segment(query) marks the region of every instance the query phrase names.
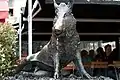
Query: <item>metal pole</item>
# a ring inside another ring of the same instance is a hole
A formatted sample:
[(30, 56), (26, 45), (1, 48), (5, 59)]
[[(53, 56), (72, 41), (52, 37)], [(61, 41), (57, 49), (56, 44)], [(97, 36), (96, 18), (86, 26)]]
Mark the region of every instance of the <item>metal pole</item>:
[[(100, 36), (98, 35), (105, 36), (120, 36), (120, 33), (116, 32), (118, 33), (79, 33), (80, 36)], [(37, 33), (33, 33), (33, 35), (52, 35), (52, 33), (46, 33), (48, 32), (44, 33), (41, 32)], [(27, 35), (27, 32), (25, 32), (21, 35)]]
[(120, 37), (118, 37), (118, 52), (119, 56), (118, 54), (118, 60), (120, 60)]
[(32, 55), (32, 0), (28, 0), (28, 55)]
[[(92, 19), (88, 18), (84, 19), (85, 18), (76, 18), (77, 22), (106, 22), (104, 23), (110, 22), (119, 23), (120, 21), (120, 19), (94, 19), (90, 18)], [(55, 19), (51, 18), (34, 18), (33, 21), (53, 21)]]
[(21, 39), (22, 40), (21, 34), (22, 30), (21, 26), (22, 28), (22, 20), (21, 22), (22, 18), (22, 11), (20, 12), (19, 25), (19, 58), (21, 61), (21, 53), (22, 51), (21, 46), (22, 48), (21, 41), (22, 43)]

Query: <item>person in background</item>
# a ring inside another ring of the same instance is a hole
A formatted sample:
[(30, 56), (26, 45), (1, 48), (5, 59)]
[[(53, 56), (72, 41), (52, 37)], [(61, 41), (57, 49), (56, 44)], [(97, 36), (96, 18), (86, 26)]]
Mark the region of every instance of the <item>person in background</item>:
[(116, 48), (115, 47), (111, 53), (108, 58), (109, 64), (112, 64), (114, 62), (112, 61), (117, 61), (118, 60), (118, 56)]
[(113, 61), (117, 61), (118, 60), (118, 56), (116, 48), (115, 47), (112, 52), (112, 49), (111, 44), (110, 46), (109, 44), (105, 46), (105, 60), (103, 61), (107, 61), (110, 65), (111, 63), (112, 65)]
[[(112, 54), (114, 53), (111, 53), (116, 51), (112, 51), (112, 46), (109, 44), (108, 44), (104, 47), (105, 49), (105, 58), (104, 56), (105, 60), (103, 60), (109, 63), (107, 64), (111, 64), (113, 61), (113, 59), (112, 56), (113, 58)], [(114, 67), (111, 66), (107, 68), (107, 76), (112, 78), (116, 80), (116, 77)]]
[(93, 50), (89, 50), (89, 56), (88, 54), (89, 58), (90, 63), (91, 62), (95, 60), (95, 51)]
[(96, 51), (97, 53), (97, 55), (95, 57), (95, 61), (104, 61), (105, 56), (104, 51), (102, 47), (98, 47)]
[[(82, 50), (81, 53), (81, 57), (83, 65), (85, 64), (89, 64), (91, 62), (88, 55), (88, 51), (86, 50)], [(90, 74), (91, 74), (90, 68), (84, 66), (85, 70)]]
[(85, 63), (89, 62), (88, 53), (88, 51), (86, 50), (82, 50), (81, 53), (82, 62)]
[[(97, 55), (95, 57), (95, 61), (99, 62), (104, 61), (105, 54), (103, 48), (102, 47), (98, 47), (96, 51), (97, 53)], [(105, 73), (103, 69), (99, 68), (94, 68), (93, 72), (93, 76), (97, 76), (104, 75), (104, 73)]]
[(105, 55), (104, 59), (106, 60), (103, 60), (109, 62), (109, 56), (111, 55), (112, 49), (111, 45), (109, 44), (108, 44), (104, 47), (105, 51)]

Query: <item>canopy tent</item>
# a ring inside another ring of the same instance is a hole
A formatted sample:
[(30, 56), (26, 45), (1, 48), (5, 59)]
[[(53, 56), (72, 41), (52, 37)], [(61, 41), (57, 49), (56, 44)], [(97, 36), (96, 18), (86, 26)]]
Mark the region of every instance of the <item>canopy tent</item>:
[[(73, 8), (73, 13), (78, 22), (77, 23), (77, 30), (80, 34), (80, 39), (84, 41), (87, 40), (91, 41), (98, 40), (116, 41), (117, 45), (116, 45), (118, 50), (119, 46), (120, 28), (120, 4), (119, 6), (120, 1), (117, 1), (117, 3), (114, 1), (110, 1), (110, 3), (101, 0), (101, 2), (97, 0), (87, 0), (87, 4), (85, 0), (82, 2), (76, 2), (82, 0), (74, 0), (76, 1)], [(42, 9), (32, 20), (33, 20), (32, 28), (33, 30), (33, 41), (38, 40), (36, 41), (43, 40), (49, 40), (51, 35), (53, 23), (53, 19), (55, 15), (54, 10), (53, 3), (52, 5), (52, 0), (38, 0), (41, 5)], [(29, 13), (28, 10), (28, 0), (27, 0), (24, 15), (23, 13), (23, 17), (27, 18)], [(28, 36), (29, 34), (27, 32), (22, 34), (22, 39), (24, 40), (28, 40)], [(29, 28), (28, 24), (30, 23), (25, 22), (25, 31), (29, 31), (28, 28)], [(34, 3), (37, 0), (32, 0), (33, 5)], [(61, 0), (55, 0), (58, 1), (63, 1)], [(37, 6), (35, 9), (36, 12), (37, 8)], [(63, 0), (65, 1), (67, 0)], [(101, 34), (102, 33), (104, 34)]]
[(9, 9), (8, 4), (8, 0), (0, 0), (0, 22), (5, 22), (5, 20), (8, 16), (9, 12), (8, 14)]
[[(117, 1), (117, 4), (116, 1), (109, 1), (109, 3), (103, 3), (107, 1), (103, 0), (105, 1), (92, 0), (88, 2), (87, 0), (86, 1), (84, 0), (74, 0), (75, 2), (73, 3), (75, 3), (73, 7), (73, 12), (72, 12), (77, 20), (78, 21), (76, 25), (77, 25), (77, 30), (80, 34), (81, 40), (106, 40), (106, 39), (116, 40), (119, 35), (120, 29), (119, 27), (120, 23), (120, 4), (119, 6), (120, 1)], [(52, 25), (53, 27), (53, 22), (52, 22), (55, 15), (54, 10), (54, 8), (52, 0), (38, 0), (41, 5), (42, 9), (32, 20), (33, 20), (33, 25), (32, 23), (33, 29), (33, 40), (42, 40), (46, 39), (49, 40), (52, 30), (51, 32)], [(27, 0), (24, 15), (22, 16), (27, 17), (28, 15), (28, 0)], [(25, 25), (25, 29), (23, 30), (27, 31), (28, 29), (28, 25), (26, 21)], [(24, 33), (23, 36), (24, 38), (22, 39), (27, 40), (27, 33)], [(56, 0), (57, 2), (64, 1), (70, 1), (68, 0)], [(35, 1), (36, 0), (32, 0), (33, 5)], [(106, 34), (101, 34), (101, 33), (105, 33)], [(40, 38), (43, 37), (44, 35), (44, 38)], [(37, 9), (36, 7), (35, 11)], [(91, 33), (93, 34), (88, 34)], [(94, 1), (94, 5), (93, 3)], [(87, 1), (87, 4), (86, 2)], [(110, 3), (112, 4), (109, 4)], [(107, 35), (107, 38), (106, 37)]]
[[(119, 5), (120, 4), (120, 0), (74, 0), (74, 4), (106, 4), (109, 5), (107, 4), (114, 5)], [(55, 0), (60, 3), (61, 1), (65, 1), (68, 2), (70, 0)], [(53, 3), (52, 0), (46, 0), (46, 3)]]

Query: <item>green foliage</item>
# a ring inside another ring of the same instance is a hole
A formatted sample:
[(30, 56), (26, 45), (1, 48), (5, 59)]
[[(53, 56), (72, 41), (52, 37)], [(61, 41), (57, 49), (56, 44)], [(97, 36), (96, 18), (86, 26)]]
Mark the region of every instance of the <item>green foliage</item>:
[(7, 23), (0, 23), (0, 76), (4, 76), (8, 73), (11, 72), (13, 67), (16, 63), (15, 64), (16, 59), (16, 55), (14, 54), (16, 54), (16, 50), (17, 46), (16, 48), (17, 38), (17, 31), (12, 27), (13, 26)]

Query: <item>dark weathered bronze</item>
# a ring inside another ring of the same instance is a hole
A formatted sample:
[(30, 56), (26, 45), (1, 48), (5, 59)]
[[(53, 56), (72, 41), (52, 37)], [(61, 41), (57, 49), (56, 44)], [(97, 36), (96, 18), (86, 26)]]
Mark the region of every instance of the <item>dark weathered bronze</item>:
[(76, 20), (73, 15), (72, 12), (72, 8), (73, 2), (72, 0), (66, 4), (67, 3), (62, 3), (62, 2), (58, 5), (55, 0), (53, 0), (55, 9), (56, 16), (55, 16), (52, 29), (52, 35), (50, 41), (44, 46), (42, 50), (38, 52), (27, 57), (25, 61), (20, 65), (21, 66), (15, 71), (18, 72), (25, 66), (27, 62), (38, 61), (39, 63), (39, 69), (41, 69), (50, 72), (54, 72), (54, 79), (59, 78), (59, 76), (60, 70), (72, 61), (73, 61), (75, 65), (80, 73), (81, 75), (81, 73), (85, 76), (90, 79), (91, 77), (85, 70), (83, 66), (81, 61), (80, 50), (80, 40), (78, 32), (77, 34), (76, 25)]

